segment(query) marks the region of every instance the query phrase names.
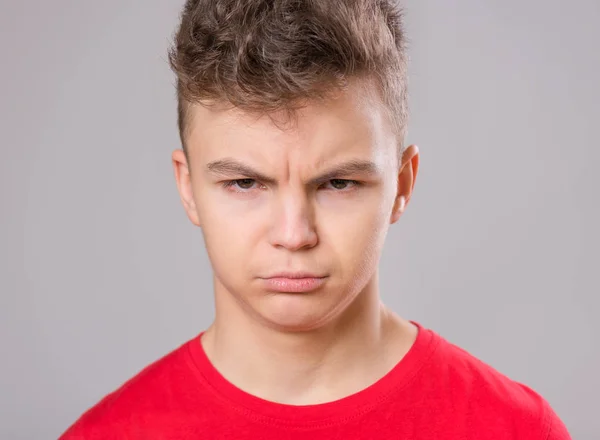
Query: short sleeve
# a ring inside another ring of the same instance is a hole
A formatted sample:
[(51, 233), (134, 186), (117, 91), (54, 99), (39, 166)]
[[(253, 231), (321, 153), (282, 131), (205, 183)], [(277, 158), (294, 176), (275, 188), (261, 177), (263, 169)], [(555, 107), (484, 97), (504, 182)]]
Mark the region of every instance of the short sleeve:
[(548, 403), (546, 401), (546, 417), (548, 429), (548, 433), (544, 438), (544, 440), (572, 440), (572, 439), (565, 425)]

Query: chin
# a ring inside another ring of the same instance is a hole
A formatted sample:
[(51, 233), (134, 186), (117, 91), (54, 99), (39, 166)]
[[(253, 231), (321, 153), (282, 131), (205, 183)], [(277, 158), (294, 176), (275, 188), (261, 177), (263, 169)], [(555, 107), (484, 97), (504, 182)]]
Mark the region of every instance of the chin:
[(265, 323), (270, 327), (285, 332), (305, 332), (314, 330), (323, 327), (334, 318), (333, 313), (335, 308), (333, 304), (329, 305), (323, 299), (309, 293), (301, 293), (299, 294), (278, 294), (267, 297), (257, 312)]

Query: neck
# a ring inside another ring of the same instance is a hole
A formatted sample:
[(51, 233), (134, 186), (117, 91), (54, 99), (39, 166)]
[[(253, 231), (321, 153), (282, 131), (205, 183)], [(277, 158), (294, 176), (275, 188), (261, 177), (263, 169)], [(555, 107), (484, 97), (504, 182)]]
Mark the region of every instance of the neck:
[(416, 329), (412, 324), (400, 318), (380, 303), (376, 276), (339, 317), (327, 325), (314, 330), (301, 332), (284, 332), (264, 325), (248, 315), (231, 295), (215, 283), (217, 313), (213, 324), (207, 329), (202, 338), (203, 347), (210, 361), (227, 380), (239, 388), (258, 397), (275, 402), (299, 405), (313, 404), (336, 400), (364, 389), (382, 377), (393, 368), (406, 353), (416, 338)]

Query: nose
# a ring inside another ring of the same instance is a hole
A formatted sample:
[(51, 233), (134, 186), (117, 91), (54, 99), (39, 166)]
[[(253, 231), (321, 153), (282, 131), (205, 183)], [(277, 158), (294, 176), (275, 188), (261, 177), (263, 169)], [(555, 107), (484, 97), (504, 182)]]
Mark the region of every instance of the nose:
[(277, 201), (275, 206), (270, 234), (270, 239), (271, 245), (293, 251), (311, 248), (315, 246), (318, 242), (318, 235), (316, 230), (314, 209), (305, 194), (297, 194), (291, 194), (281, 195)]

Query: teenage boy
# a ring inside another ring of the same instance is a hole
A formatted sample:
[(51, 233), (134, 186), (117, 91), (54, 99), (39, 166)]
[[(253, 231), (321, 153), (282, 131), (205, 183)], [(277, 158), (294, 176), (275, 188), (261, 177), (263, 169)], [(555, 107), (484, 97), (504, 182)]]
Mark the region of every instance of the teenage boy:
[(183, 148), (171, 154), (177, 186), (187, 216), (202, 232), (214, 274), (215, 320), (205, 331), (153, 363), (85, 413), (61, 438), (66, 439), (388, 439), (567, 440), (570, 434), (544, 398), (523, 384), (518, 384), (420, 324), (400, 317), (380, 302), (377, 265), (389, 226), (400, 219), (411, 197), (420, 161), (417, 146), (403, 146), (406, 123), (406, 58), (400, 8), (393, 0), (187, 0), (169, 60), (177, 78), (179, 128)]

